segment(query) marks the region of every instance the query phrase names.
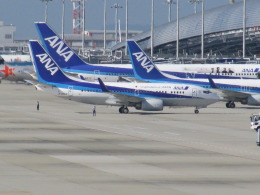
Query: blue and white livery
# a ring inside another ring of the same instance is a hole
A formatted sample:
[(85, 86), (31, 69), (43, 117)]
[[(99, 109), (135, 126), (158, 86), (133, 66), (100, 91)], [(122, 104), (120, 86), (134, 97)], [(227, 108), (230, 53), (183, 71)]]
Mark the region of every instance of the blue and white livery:
[[(60, 38), (58, 34), (53, 31), (46, 23), (40, 22), (35, 23), (35, 24), (40, 37), (43, 44), (46, 49), (49, 53), (52, 58), (60, 64), (60, 66), (64, 71), (79, 75), (81, 77), (89, 81), (95, 81), (98, 77), (105, 81), (118, 81), (122, 77), (134, 77), (134, 76), (131, 64), (116, 64), (96, 65), (92, 65), (85, 62)], [(226, 78), (257, 78), (260, 68), (259, 64), (250, 64), (244, 65), (240, 64), (158, 64), (159, 69), (164, 72), (171, 75), (182, 78), (207, 78), (208, 74), (213, 78)]]
[[(197, 85), (206, 88), (212, 88), (211, 92), (212, 91), (216, 93), (222, 97), (224, 101), (227, 101), (226, 107), (231, 108), (235, 107), (234, 101), (243, 103), (241, 104), (255, 105), (260, 106), (260, 80), (254, 79), (216, 79), (215, 81), (210, 77), (207, 79), (186, 79), (172, 78), (171, 75), (167, 75), (159, 71), (155, 64), (151, 61), (142, 49), (137, 45), (135, 41), (128, 41), (127, 44), (128, 44), (129, 54), (132, 62), (135, 75), (137, 79), (150, 82), (155, 82), (159, 83), (163, 82), (188, 84), (193, 85)], [(149, 67), (149, 69), (146, 68)]]
[(107, 105), (120, 106), (119, 113), (128, 113), (128, 107), (134, 107), (139, 110), (150, 111), (161, 111), (166, 106), (184, 106), (195, 107), (195, 113), (198, 113), (198, 109), (219, 101), (219, 96), (201, 87), (184, 84), (158, 83), (118, 83), (116, 82), (104, 84), (99, 78), (99, 82), (90, 83), (82, 80), (68, 77), (59, 67), (57, 63), (53, 60), (37, 41), (30, 41), (30, 50), (33, 61), (39, 80), (42, 84), (35, 85), (38, 89), (51, 92), (60, 97), (71, 100), (89, 104), (102, 105)]

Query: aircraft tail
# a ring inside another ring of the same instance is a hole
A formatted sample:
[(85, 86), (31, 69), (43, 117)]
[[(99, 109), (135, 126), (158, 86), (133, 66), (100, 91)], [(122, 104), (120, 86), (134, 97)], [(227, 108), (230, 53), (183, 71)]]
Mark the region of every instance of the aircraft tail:
[(30, 51), (31, 56), (39, 82), (47, 84), (60, 83), (71, 82), (71, 81), (62, 71), (59, 67), (51, 58), (48, 54), (43, 48), (38, 41), (29, 41), (29, 45)]
[(52, 58), (55, 61), (59, 64), (60, 68), (72, 68), (73, 66), (84, 65), (89, 65), (81, 59), (59, 36), (59, 35), (52, 30), (45, 22), (36, 22), (35, 24), (39, 35), (41, 39), (42, 43), (44, 47)]
[(140, 80), (147, 80), (164, 79), (166, 78), (160, 71), (156, 66), (149, 58), (143, 50), (138, 46), (136, 42), (132, 40), (128, 40), (127, 42), (129, 54), (132, 64), (134, 72), (136, 78)]

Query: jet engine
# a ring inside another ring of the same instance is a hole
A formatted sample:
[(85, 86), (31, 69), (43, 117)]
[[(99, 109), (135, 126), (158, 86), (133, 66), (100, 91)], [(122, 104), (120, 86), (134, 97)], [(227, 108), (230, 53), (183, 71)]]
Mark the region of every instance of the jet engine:
[(249, 105), (260, 106), (260, 95), (252, 95), (248, 97), (246, 102), (241, 102), (244, 103), (245, 103)]
[(145, 99), (140, 103), (136, 104), (135, 108), (139, 110), (148, 111), (162, 111), (163, 109), (163, 101), (160, 99)]

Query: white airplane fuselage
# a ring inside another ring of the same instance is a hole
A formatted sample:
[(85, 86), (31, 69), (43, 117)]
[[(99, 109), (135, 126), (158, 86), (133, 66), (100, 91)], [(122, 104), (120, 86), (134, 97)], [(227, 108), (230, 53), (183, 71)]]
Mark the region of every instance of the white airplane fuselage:
[[(118, 87), (117, 93), (128, 94), (132, 93), (134, 88), (134, 95), (137, 97), (149, 99), (154, 99), (154, 96), (149, 97), (149, 94), (144, 96), (144, 92), (156, 92), (160, 95), (157, 97), (163, 101), (163, 106), (171, 106), (196, 107), (200, 108), (207, 107), (207, 105), (214, 103), (220, 100), (219, 96), (213, 93), (211, 93), (207, 90), (201, 87), (189, 85), (177, 84), (171, 84), (149, 83), (115, 83), (110, 83), (112, 84), (106, 83), (107, 86), (113, 86)], [(120, 99), (118, 99), (110, 93), (104, 93), (97, 89), (92, 89), (88, 90), (82, 89), (74, 89), (74, 86), (56, 87), (45, 86), (38, 85), (37, 88), (39, 90), (45, 91), (62, 98), (84, 103), (90, 104), (103, 105), (109, 105), (120, 106), (125, 105), (130, 106), (132, 105), (127, 105), (128, 99), (124, 102)], [(139, 103), (135, 99), (135, 104)]]

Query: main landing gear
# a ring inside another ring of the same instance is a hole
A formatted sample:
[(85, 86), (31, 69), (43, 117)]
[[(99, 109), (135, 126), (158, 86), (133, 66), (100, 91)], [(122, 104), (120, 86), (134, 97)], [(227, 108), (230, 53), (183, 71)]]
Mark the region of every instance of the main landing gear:
[(199, 107), (195, 107), (194, 113), (197, 114), (199, 114)]
[(229, 108), (235, 108), (235, 103), (232, 101), (230, 101), (226, 103), (226, 107)]
[(119, 113), (129, 114), (127, 113), (129, 113), (129, 109), (125, 106), (123, 106), (119, 108)]

